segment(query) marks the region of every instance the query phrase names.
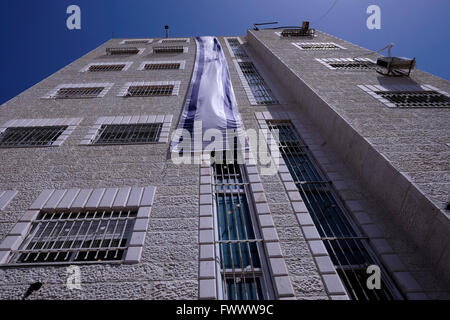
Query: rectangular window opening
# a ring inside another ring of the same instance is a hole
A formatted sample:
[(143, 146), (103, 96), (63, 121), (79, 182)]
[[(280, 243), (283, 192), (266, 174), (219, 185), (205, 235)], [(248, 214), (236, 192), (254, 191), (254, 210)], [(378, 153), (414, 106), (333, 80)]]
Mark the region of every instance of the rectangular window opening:
[(162, 123), (153, 123), (149, 124), (111, 125), (102, 125), (93, 144), (97, 145), (118, 144), (147, 143), (158, 142), (162, 127)]
[(88, 70), (90, 72), (100, 72), (117, 71), (121, 71), (124, 69), (125, 65), (126, 64), (111, 64), (107, 65), (91, 65)]
[(173, 89), (174, 89), (174, 85), (143, 85), (141, 86), (130, 86), (125, 96), (128, 97), (138, 97), (159, 96), (167, 96), (172, 95)]
[(240, 42), (238, 38), (227, 38), (226, 40), (231, 48), (233, 53), (235, 57), (240, 58), (248, 58), (248, 56), (245, 50)]
[(252, 92), (257, 104), (265, 105), (266, 104), (275, 104), (279, 102), (274, 98), (272, 93), (259, 73), (252, 62), (238, 62), (240, 68)]
[(106, 53), (109, 55), (134, 55), (139, 53), (140, 51), (138, 48), (134, 47), (120, 47), (118, 48), (106, 48)]
[(152, 63), (148, 64), (145, 64), (144, 69), (147, 70), (163, 70), (180, 69), (181, 64), (179, 63)]
[(184, 51), (184, 47), (182, 46), (158, 46), (153, 48), (153, 52), (157, 54), (172, 53), (183, 53)]
[(377, 91), (376, 94), (386, 99), (392, 103), (397, 107), (402, 108), (415, 108), (426, 107), (431, 108), (435, 107), (446, 108), (450, 107), (450, 98), (442, 94), (435, 91)]
[(105, 88), (106, 87), (73, 87), (71, 88), (62, 88), (58, 89), (54, 98), (59, 99), (66, 99), (87, 98), (94, 98), (99, 96)]
[(13, 127), (7, 128), (4, 132), (0, 134), (0, 148), (17, 147), (51, 146), (57, 139), (67, 128), (67, 126), (43, 126), (41, 127)]

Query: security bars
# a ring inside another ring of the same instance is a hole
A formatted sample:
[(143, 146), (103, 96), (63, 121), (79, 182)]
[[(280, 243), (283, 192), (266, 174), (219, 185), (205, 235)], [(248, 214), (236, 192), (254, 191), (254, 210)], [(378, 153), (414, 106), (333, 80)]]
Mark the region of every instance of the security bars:
[(67, 126), (40, 126), (38, 127), (13, 127), (7, 128), (4, 132), (0, 134), (0, 148), (17, 147), (51, 146), (57, 139), (67, 128)]
[(342, 48), (332, 43), (299, 43), (295, 45), (297, 46), (304, 50), (338, 50), (342, 49)]
[(237, 38), (228, 38), (226, 40), (231, 48), (235, 57), (240, 58), (248, 58), (248, 56), (241, 44)]
[(240, 165), (234, 162), (226, 164), (214, 164), (214, 182), (217, 228), (216, 243), (216, 252), (220, 252), (217, 259), (220, 266), (221, 281), (220, 285), (223, 299), (234, 300), (257, 300), (268, 299), (272, 296), (269, 292), (268, 280), (262, 264), (264, 257), (263, 243), (257, 228), (251, 206), (251, 201), (248, 197), (248, 184), (243, 177)]
[(184, 51), (184, 47), (182, 46), (159, 46), (153, 48), (153, 52), (157, 54), (170, 53), (183, 53)]
[(59, 99), (67, 99), (88, 98), (93, 98), (98, 97), (98, 95), (106, 88), (102, 87), (74, 87), (72, 88), (60, 88), (56, 93), (54, 97), (54, 98)]
[(158, 142), (160, 133), (161, 133), (162, 123), (152, 123), (150, 124), (110, 125), (102, 125), (93, 143), (96, 145), (119, 144), (146, 143)]
[(131, 55), (138, 54), (140, 50), (138, 48), (134, 47), (120, 47), (118, 48), (106, 48), (106, 53), (109, 55)]
[(395, 104), (396, 107), (403, 108), (414, 108), (427, 107), (431, 108), (436, 107), (446, 108), (450, 107), (450, 98), (442, 94), (435, 91), (377, 91), (376, 94), (386, 99)]
[(341, 70), (351, 70), (362, 71), (375, 69), (376, 66), (377, 65), (369, 61), (354, 61), (350, 62), (340, 61), (338, 62), (327, 62), (327, 64), (333, 68)]
[(390, 300), (398, 297), (398, 292), (383, 271), (381, 289), (377, 290), (368, 289), (366, 284), (367, 278), (366, 270), (369, 265), (377, 264), (381, 267), (368, 244), (368, 238), (362, 236), (352, 221), (345, 209), (338, 201), (330, 181), (327, 181), (310, 154), (308, 148), (296, 133), (290, 121), (267, 121), (270, 131), (278, 130), (279, 134), (278, 143), (279, 149), (303, 200), (311, 216), (323, 242), (339, 275), (352, 299), (359, 300)]
[(243, 74), (249, 85), (257, 104), (264, 105), (269, 104), (273, 104), (277, 103), (276, 99), (273, 96), (271, 91), (268, 87), (259, 73), (252, 62), (244, 61), (246, 62), (238, 62), (240, 68)]
[(187, 41), (187, 39), (164, 39), (160, 42), (163, 43), (186, 43)]
[(69, 264), (112, 262), (119, 262), (123, 260), (124, 254), (127, 249), (136, 218), (138, 212), (130, 210), (114, 211), (110, 210), (74, 211), (52, 212), (44, 211), (40, 212), (37, 218), (32, 224), (30, 231), (20, 247), (12, 252), (10, 263), (15, 265), (58, 264)]
[(144, 85), (142, 86), (130, 86), (128, 89), (127, 93), (124, 95), (127, 97), (136, 97), (157, 96), (165, 96), (172, 95), (173, 89), (174, 89), (174, 85)]
[(138, 39), (136, 40), (124, 40), (123, 44), (148, 44), (149, 42), (149, 40), (145, 39)]
[(180, 63), (152, 63), (148, 64), (145, 64), (144, 69), (147, 70), (165, 70), (176, 69), (180, 69)]
[(108, 65), (91, 65), (88, 70), (90, 72), (97, 72), (116, 71), (122, 71), (125, 66), (125, 64), (110, 64)]

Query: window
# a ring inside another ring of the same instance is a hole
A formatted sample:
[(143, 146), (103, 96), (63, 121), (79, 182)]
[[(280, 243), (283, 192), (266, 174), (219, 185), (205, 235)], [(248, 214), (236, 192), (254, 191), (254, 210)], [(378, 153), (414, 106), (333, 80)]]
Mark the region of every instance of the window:
[(96, 72), (115, 71), (122, 71), (125, 66), (125, 64), (112, 64), (108, 65), (94, 65), (90, 66), (88, 71), (91, 72)]
[(416, 85), (409, 85), (393, 86), (383, 85), (385, 86), (377, 85), (357, 85), (360, 88), (390, 108), (450, 108), (450, 94), (430, 85)]
[(248, 84), (250, 88), (251, 100), (252, 104), (264, 105), (265, 104), (275, 104), (279, 102), (274, 98), (272, 93), (257, 70), (252, 62), (246, 61), (237, 62), (240, 71), (243, 78)]
[(384, 272), (381, 290), (369, 290), (366, 285), (367, 278), (366, 269), (370, 264), (377, 264), (375, 256), (368, 244), (368, 239), (362, 236), (354, 226), (345, 209), (338, 201), (331, 183), (327, 181), (310, 154), (307, 147), (297, 135), (290, 121), (267, 121), (270, 131), (277, 130), (279, 134), (278, 143), (280, 152), (284, 160), (325, 246), (351, 298), (358, 300), (380, 300), (393, 299), (396, 290)]
[(375, 69), (376, 65), (374, 62), (368, 59), (359, 59), (357, 60), (349, 58), (331, 58), (327, 59), (315, 59), (330, 69), (334, 70), (357, 71), (367, 71)]
[(129, 40), (124, 40), (119, 43), (121, 44), (147, 44), (152, 42), (152, 39), (127, 39)]
[(120, 144), (141, 143), (145, 143), (158, 142), (162, 127), (162, 123), (155, 123), (153, 124), (143, 124), (121, 125), (102, 125), (100, 129), (97, 137), (93, 143), (97, 145), (104, 144)]
[(163, 54), (182, 53), (187, 52), (187, 47), (179, 46), (155, 46), (157, 47), (153, 47), (153, 53), (159, 54)]
[(433, 91), (403, 91), (391, 92), (377, 91), (376, 94), (384, 98), (393, 103), (396, 107), (403, 108), (415, 108), (426, 107), (430, 108), (437, 107), (443, 107), (447, 108), (450, 107), (450, 98), (443, 94)]
[(106, 54), (109, 55), (133, 55), (140, 54), (145, 50), (134, 47), (119, 47), (117, 48), (106, 48)]
[(41, 126), (37, 127), (10, 127), (8, 128), (0, 134), (0, 148), (17, 147), (51, 146), (65, 130), (66, 130), (67, 126)]
[(171, 95), (173, 90), (174, 85), (151, 85), (147, 86), (130, 86), (126, 95), (126, 96), (131, 97), (153, 96), (162, 96)]
[(214, 164), (214, 183), (218, 240), (215, 243), (219, 254), (221, 281), (221, 288), (224, 299), (233, 300), (256, 300), (269, 299), (270, 295), (268, 281), (261, 259), (265, 259), (262, 240), (255, 224), (252, 210), (250, 206), (252, 202), (248, 198), (248, 185), (242, 174), (240, 165), (236, 163)]
[(61, 99), (62, 98), (66, 99), (67, 98), (93, 98), (98, 96), (104, 89), (104, 87), (85, 87), (81, 88), (62, 88), (57, 91), (55, 98)]
[(118, 261), (123, 260), (138, 211), (126, 210), (98, 210), (86, 210), (75, 212), (71, 210), (59, 212), (48, 212), (44, 210), (40, 212), (37, 218), (32, 224), (30, 232), (18, 250), (13, 253), (12, 262), (20, 264), (71, 263), (110, 261)]
[(312, 42), (304, 42), (302, 43), (292, 43), (293, 45), (302, 50), (338, 50), (345, 49), (345, 48), (335, 43), (329, 42), (324, 43)]
[(190, 39), (186, 38), (173, 38), (169, 39), (162, 39), (158, 42), (161, 43), (185, 43), (189, 42)]
[(126, 83), (117, 96), (130, 97), (148, 97), (165, 96), (178, 95), (180, 85), (180, 81), (157, 81), (153, 82), (132, 82)]
[(44, 190), (37, 198), (8, 234), (1, 244), (0, 259), (0, 264), (9, 266), (105, 263), (138, 263), (141, 257), (156, 188), (152, 186), (145, 187), (124, 187), (116, 188)]
[(242, 44), (239, 38), (226, 38), (226, 40), (230, 50), (231, 55), (238, 58), (248, 58), (248, 56), (244, 49)]
[(145, 70), (165, 70), (176, 69), (180, 69), (180, 63), (153, 63), (149, 64), (146, 64), (144, 67)]

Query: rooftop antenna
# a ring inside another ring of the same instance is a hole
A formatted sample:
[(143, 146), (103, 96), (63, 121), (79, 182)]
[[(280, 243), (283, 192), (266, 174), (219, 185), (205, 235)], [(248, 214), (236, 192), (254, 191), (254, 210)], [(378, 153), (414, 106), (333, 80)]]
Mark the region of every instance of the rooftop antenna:
[(166, 38), (168, 38), (168, 34), (169, 26), (167, 25), (165, 25)]
[(267, 22), (265, 23), (254, 23), (254, 30), (259, 30), (259, 28), (257, 26), (265, 25), (278, 24), (278, 22)]

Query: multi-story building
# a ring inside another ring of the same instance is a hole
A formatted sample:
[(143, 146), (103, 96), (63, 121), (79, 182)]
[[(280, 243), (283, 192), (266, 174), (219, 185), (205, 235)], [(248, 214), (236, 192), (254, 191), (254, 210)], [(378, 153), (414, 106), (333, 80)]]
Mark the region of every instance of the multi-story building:
[[(376, 53), (319, 31), (310, 37), (281, 34), (279, 29), (249, 30), (245, 37), (216, 37), (217, 57), (225, 57), (220, 71), (202, 67), (209, 62), (197, 38), (112, 39), (9, 101), (0, 107), (0, 295), (1, 299), (145, 299), (449, 299), (450, 272), (449, 196), (450, 192), (450, 82), (416, 69), (407, 77), (389, 77), (376, 72)], [(205, 154), (191, 163), (174, 164), (170, 137), (178, 126), (186, 128), (186, 115), (197, 102), (208, 110), (207, 95), (193, 102), (196, 82), (204, 73), (217, 71), (219, 83), (231, 80), (232, 88), (224, 87), (241, 128), (279, 133), (271, 161), (280, 161), (275, 174), (264, 174), (258, 155), (247, 153), (244, 163), (211, 164), (211, 154)], [(377, 289), (377, 274), (382, 276)]]

